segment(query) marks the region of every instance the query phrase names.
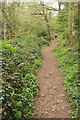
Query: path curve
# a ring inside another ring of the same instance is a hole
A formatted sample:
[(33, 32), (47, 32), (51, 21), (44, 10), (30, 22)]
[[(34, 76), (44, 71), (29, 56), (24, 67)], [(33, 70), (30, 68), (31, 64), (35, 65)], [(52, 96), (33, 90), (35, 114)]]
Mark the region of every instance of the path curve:
[(53, 47), (55, 46), (56, 42), (56, 40), (53, 41), (52, 40), (50, 46), (47, 47), (42, 49), (43, 57), (42, 65), (41, 66), (37, 72), (37, 74), (38, 80), (40, 84), (40, 88), (39, 97), (37, 101), (36, 102), (34, 107), (37, 114), (37, 115), (33, 116), (36, 118), (72, 118), (72, 117), (69, 113), (70, 109), (70, 105), (67, 100), (66, 97), (66, 92), (64, 90), (64, 86), (62, 85), (63, 79), (61, 75), (61, 74), (60, 70), (58, 66), (58, 62), (55, 56), (56, 55), (52, 53)]

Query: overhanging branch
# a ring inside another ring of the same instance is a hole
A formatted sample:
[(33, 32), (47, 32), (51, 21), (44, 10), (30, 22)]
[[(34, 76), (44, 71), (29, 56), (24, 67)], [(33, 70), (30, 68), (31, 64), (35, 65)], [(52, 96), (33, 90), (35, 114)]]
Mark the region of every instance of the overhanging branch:
[(57, 9), (44, 4), (43, 2), (40, 2), (40, 5), (44, 6), (44, 9), (55, 11), (60, 11)]

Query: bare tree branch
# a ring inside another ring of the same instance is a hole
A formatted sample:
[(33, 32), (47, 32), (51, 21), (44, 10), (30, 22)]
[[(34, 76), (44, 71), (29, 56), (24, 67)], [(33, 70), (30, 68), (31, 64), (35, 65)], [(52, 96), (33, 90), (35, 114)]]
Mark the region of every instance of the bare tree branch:
[(40, 5), (44, 6), (44, 9), (55, 11), (59, 11), (59, 10), (49, 6), (44, 4), (44, 2), (40, 2)]

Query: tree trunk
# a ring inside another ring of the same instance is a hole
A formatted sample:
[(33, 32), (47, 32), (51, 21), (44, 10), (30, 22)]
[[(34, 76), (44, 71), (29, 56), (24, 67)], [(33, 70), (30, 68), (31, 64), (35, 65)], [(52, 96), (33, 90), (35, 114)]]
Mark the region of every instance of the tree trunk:
[(6, 20), (4, 23), (4, 29), (3, 27), (4, 31), (4, 40), (8, 39), (6, 37)]
[(73, 3), (69, 2), (69, 7), (68, 20), (68, 39), (70, 44), (71, 40), (72, 34), (72, 28), (73, 18), (72, 15), (73, 17), (72, 13), (72, 9), (71, 8), (72, 4)]
[(49, 42), (51, 39), (50, 28), (48, 19), (46, 14), (44, 10), (44, 5), (43, 8), (43, 14), (45, 18), (46, 24), (47, 26), (48, 36)]
[(61, 4), (62, 3), (58, 2), (59, 8), (59, 14), (61, 10)]
[(6, 24), (6, 19), (4, 19), (5, 17), (4, 18), (5, 15), (4, 14), (7, 14), (6, 6), (7, 4), (5, 0), (4, 0), (3, 4), (2, 9), (5, 9), (5, 13), (3, 14), (2, 14), (3, 27), (3, 34), (4, 40), (7, 40), (6, 31), (7, 31)]

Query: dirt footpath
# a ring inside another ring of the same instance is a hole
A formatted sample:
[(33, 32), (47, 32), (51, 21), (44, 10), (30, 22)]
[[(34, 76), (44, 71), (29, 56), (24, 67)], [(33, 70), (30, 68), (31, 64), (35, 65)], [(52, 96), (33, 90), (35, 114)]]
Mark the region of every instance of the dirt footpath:
[(56, 43), (56, 40), (55, 40), (51, 42), (50, 46), (43, 49), (42, 51), (43, 55), (43, 59), (42, 64), (37, 73), (38, 80), (40, 84), (40, 88), (39, 97), (35, 104), (35, 110), (37, 114), (37, 115), (33, 116), (36, 118), (72, 118), (72, 117), (69, 113), (70, 109), (70, 105), (67, 100), (66, 97), (66, 92), (64, 90), (64, 86), (62, 85), (63, 79), (63, 78), (60, 71), (58, 66), (58, 62), (55, 56), (55, 54), (53, 54), (52, 50)]

